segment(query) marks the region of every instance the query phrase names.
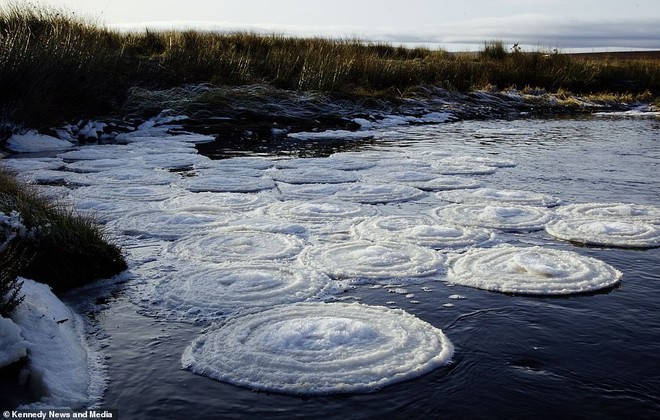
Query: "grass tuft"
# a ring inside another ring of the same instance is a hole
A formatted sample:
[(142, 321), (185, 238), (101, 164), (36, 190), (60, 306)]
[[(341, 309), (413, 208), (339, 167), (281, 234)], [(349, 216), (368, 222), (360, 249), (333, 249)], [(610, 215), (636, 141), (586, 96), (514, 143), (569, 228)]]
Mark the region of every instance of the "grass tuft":
[(16, 180), (14, 175), (0, 169), (0, 213), (21, 215), (22, 232), (14, 237), (11, 246), (0, 252), (0, 259), (18, 275), (48, 284), (56, 291), (63, 291), (88, 283), (97, 279), (110, 277), (126, 269), (126, 263), (118, 247), (108, 243), (102, 231), (92, 219), (78, 215), (63, 205), (46, 200), (39, 195), (35, 189)]

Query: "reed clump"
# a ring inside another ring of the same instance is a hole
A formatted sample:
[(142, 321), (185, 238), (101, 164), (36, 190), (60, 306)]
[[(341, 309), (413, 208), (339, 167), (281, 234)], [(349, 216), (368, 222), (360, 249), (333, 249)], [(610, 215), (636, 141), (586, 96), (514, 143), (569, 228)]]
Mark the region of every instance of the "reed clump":
[[(0, 262), (3, 274), (0, 282), (12, 293), (21, 287), (14, 279), (19, 275), (48, 284), (56, 291), (64, 291), (90, 282), (97, 279), (110, 277), (126, 269), (126, 264), (119, 248), (109, 243), (100, 227), (90, 218), (76, 214), (61, 203), (53, 202), (42, 197), (36, 189), (19, 181), (10, 173), (0, 168), (0, 213), (6, 221), (0, 231)], [(14, 300), (19, 297), (15, 293)], [(0, 299), (7, 297), (6, 293)]]
[(36, 126), (44, 126), (67, 119), (115, 114), (126, 99), (130, 88), (165, 89), (190, 84), (205, 83), (220, 86), (266, 84), (277, 88), (304, 91), (318, 91), (339, 96), (400, 96), (409, 89), (419, 86), (436, 86), (464, 92), (488, 86), (542, 88), (551, 93), (561, 89), (578, 94), (608, 93), (637, 95), (648, 91), (656, 98), (660, 90), (660, 59), (580, 59), (567, 54), (551, 53), (541, 51), (528, 53), (508, 48), (501, 42), (486, 43), (481, 53), (457, 53), (419, 48), (412, 49), (377, 43), (367, 43), (352, 39), (336, 40), (236, 33), (225, 34), (199, 31), (152, 31), (121, 33), (57, 10), (14, 5), (0, 9), (0, 117), (4, 121)]

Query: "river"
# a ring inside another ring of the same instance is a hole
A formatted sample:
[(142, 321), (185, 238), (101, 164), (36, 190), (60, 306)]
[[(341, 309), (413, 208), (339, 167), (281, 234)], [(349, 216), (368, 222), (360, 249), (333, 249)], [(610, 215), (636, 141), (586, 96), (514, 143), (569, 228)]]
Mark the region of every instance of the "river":
[[(520, 246), (535, 245), (570, 251), (604, 261), (624, 273), (619, 285), (602, 291), (558, 297), (512, 295), (452, 284), (442, 277), (403, 284), (404, 294), (383, 283), (375, 287), (373, 282), (353, 285), (337, 296), (342, 300), (401, 309), (442, 330), (456, 347), (452, 362), (420, 377), (386, 386), (376, 392), (322, 396), (292, 396), (274, 392), (260, 392), (214, 380), (181, 368), (182, 352), (214, 322), (223, 319), (203, 308), (189, 317), (185, 311), (160, 303), (149, 283), (180, 269), (163, 260), (172, 238), (114, 233), (128, 250), (133, 272), (129, 281), (106, 288), (90, 321), (106, 359), (109, 382), (100, 407), (119, 410), (121, 418), (403, 418), (657, 418), (660, 414), (660, 325), (656, 319), (660, 309), (660, 249), (630, 249), (576, 245), (553, 238), (542, 229), (531, 232), (498, 232), (496, 241)], [(544, 193), (561, 199), (563, 203), (612, 202), (660, 205), (660, 121), (656, 118), (629, 118), (621, 115), (567, 118), (467, 121), (374, 128), (373, 136), (360, 140), (338, 141), (335, 150), (321, 140), (301, 144), (306, 156), (342, 151), (357, 168), (361, 159), (379, 162), (386, 157), (403, 165), (435, 155), (469, 156), (515, 162), (515, 166), (503, 164), (492, 173), (463, 175), (487, 187)], [(419, 215), (445, 205), (433, 192), (422, 197), (394, 204), (369, 204), (385, 215)], [(284, 164), (282, 150), (259, 152), (261, 159), (278, 161), (282, 167), (305, 168), (304, 159), (289, 151)], [(281, 199), (282, 188), (252, 193), (269, 197), (266, 205)], [(293, 216), (282, 216), (281, 223), (297, 223)], [(90, 297), (74, 297), (74, 305)], [(109, 216), (109, 229), (118, 229)], [(352, 173), (368, 173), (369, 169), (356, 169)], [(296, 227), (283, 227), (288, 234)], [(407, 168), (419, 170), (423, 165)]]

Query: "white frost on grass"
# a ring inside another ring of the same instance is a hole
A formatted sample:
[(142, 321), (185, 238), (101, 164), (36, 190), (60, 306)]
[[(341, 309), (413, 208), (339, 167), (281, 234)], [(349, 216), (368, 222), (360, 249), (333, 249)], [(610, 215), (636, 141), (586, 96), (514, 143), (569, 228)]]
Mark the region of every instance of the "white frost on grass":
[(16, 309), (12, 316), (12, 320), (20, 329), (28, 350), (29, 381), (31, 392), (42, 397), (39, 401), (20, 408), (68, 408), (77, 409), (92, 406), (99, 401), (106, 383), (98, 356), (87, 347), (80, 317), (60, 301), (50, 290), (49, 286), (26, 279), (21, 279), (24, 283), (20, 292), (26, 296), (24, 301)]
[(450, 248), (460, 249), (480, 244), (493, 239), (494, 234), (486, 229), (464, 227), (435, 222), (432, 218), (425, 216), (398, 215), (396, 216), (385, 216), (368, 218), (352, 227), (351, 232), (356, 238), (374, 241), (399, 241), (436, 249)]
[(565, 295), (590, 292), (611, 287), (620, 281), (622, 273), (604, 262), (569, 251), (538, 247), (524, 247), (503, 246), (487, 249), (473, 249), (462, 255), (449, 259), (448, 282), (498, 292), (533, 295)]
[(457, 190), (441, 192), (435, 195), (442, 200), (458, 203), (476, 203), (493, 202), (505, 204), (510, 204), (551, 207), (561, 204), (561, 200), (548, 194), (536, 193), (523, 190), (512, 190), (508, 189), (500, 190), (492, 188), (480, 188), (472, 190)]
[(278, 306), (261, 312), (238, 317), (196, 339), (185, 351), (182, 357), (182, 366), (196, 373), (218, 380), (260, 391), (270, 391), (296, 395), (322, 395), (340, 393), (359, 393), (374, 392), (387, 385), (418, 377), (450, 363), (453, 352), (453, 345), (441, 330), (401, 310), (347, 303), (300, 303), (293, 305)]
[(292, 235), (259, 231), (224, 229), (217, 229), (202, 236), (198, 235), (187, 236), (173, 243), (169, 249), (170, 253), (182, 259), (207, 263), (220, 263), (240, 261), (278, 261), (294, 259), (304, 247), (303, 241)]
[(618, 218), (614, 219), (576, 218), (553, 221), (546, 225), (546, 231), (551, 235), (557, 238), (581, 244), (630, 248), (651, 248), (660, 246), (660, 226), (642, 221)]
[(6, 147), (13, 152), (20, 153), (25, 153), (51, 151), (64, 150), (73, 148), (74, 144), (68, 141), (59, 139), (51, 136), (40, 134), (36, 131), (32, 130), (22, 134), (14, 134), (7, 139)]
[(495, 205), (473, 204), (456, 204), (438, 208), (434, 210), (434, 214), (440, 220), (466, 226), (474, 226), (513, 232), (526, 232), (538, 230), (542, 230), (547, 222), (552, 219), (552, 213), (545, 208), (541, 207), (514, 205)]
[(302, 262), (323, 272), (335, 279), (352, 279), (378, 283), (398, 280), (413, 282), (417, 279), (427, 277), (441, 273), (444, 265), (444, 258), (440, 253), (433, 250), (405, 243), (391, 242), (373, 242), (361, 240), (354, 240), (333, 244), (324, 244), (305, 248), (299, 257)]

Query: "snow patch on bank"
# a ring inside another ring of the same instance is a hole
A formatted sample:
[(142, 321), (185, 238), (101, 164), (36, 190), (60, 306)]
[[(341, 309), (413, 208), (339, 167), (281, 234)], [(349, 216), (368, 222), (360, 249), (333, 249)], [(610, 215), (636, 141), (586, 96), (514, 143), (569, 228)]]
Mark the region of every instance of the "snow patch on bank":
[[(48, 407), (77, 409), (93, 406), (100, 401), (106, 382), (100, 357), (87, 346), (84, 336), (82, 319), (54, 295), (48, 286), (28, 279), (21, 279), (23, 286), (21, 290), (26, 299), (16, 309), (11, 319), (20, 330), (20, 334), (24, 341), (19, 344), (26, 347), (28, 359), (28, 381), (31, 392), (42, 396), (40, 400), (22, 407), (31, 409)], [(7, 332), (13, 328), (5, 325)]]
[(27, 342), (24, 341), (21, 335), (21, 329), (10, 319), (0, 317), (0, 368), (11, 364), (19, 360), (27, 355)]
[(41, 152), (45, 151), (66, 150), (74, 147), (74, 144), (68, 141), (59, 139), (51, 136), (40, 134), (34, 129), (23, 134), (13, 134), (7, 141), (6, 147), (13, 152), (22, 153)]

